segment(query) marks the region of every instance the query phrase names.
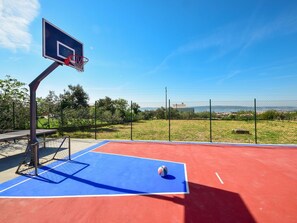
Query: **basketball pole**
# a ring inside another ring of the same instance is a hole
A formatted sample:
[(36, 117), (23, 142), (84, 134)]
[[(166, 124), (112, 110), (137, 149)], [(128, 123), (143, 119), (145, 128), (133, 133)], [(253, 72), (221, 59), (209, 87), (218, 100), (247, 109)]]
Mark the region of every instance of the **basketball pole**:
[[(30, 146), (31, 146), (39, 141), (37, 141), (36, 132), (36, 126), (37, 114), (36, 107), (37, 109), (36, 102), (36, 91), (41, 81), (46, 77), (59, 66), (62, 65), (62, 64), (55, 61), (45, 70), (36, 78), (29, 84), (30, 90), (30, 142), (29, 140)], [(34, 155), (31, 159), (31, 164), (34, 164), (35, 168), (35, 173), (37, 176), (37, 168), (36, 170), (39, 161), (38, 160), (38, 149), (35, 145), (33, 155)]]

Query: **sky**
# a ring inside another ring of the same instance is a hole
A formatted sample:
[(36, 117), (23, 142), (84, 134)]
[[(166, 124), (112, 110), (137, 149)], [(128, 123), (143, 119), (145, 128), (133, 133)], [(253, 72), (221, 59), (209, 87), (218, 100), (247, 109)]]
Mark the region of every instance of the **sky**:
[(215, 0), (202, 1), (198, 0), (90, 0), (83, 1), (70, 0), (0, 0), (0, 80), (9, 75), (28, 85), (54, 61), (42, 57), (42, 17), (80, 41), (84, 44), (84, 56), (90, 58), (82, 74), (70, 67), (60, 66), (43, 80), (37, 90), (37, 97), (46, 97), (51, 90), (60, 95), (70, 85), (81, 85), (90, 98), (90, 103), (107, 96), (113, 99), (122, 98), (140, 103), (164, 102), (167, 88), (167, 99), (177, 102), (207, 101), (211, 99), (215, 101), (230, 101), (275, 100), (296, 100), (297, 86), (297, 1), (283, 0), (278, 1), (272, 0), (255, 1)]

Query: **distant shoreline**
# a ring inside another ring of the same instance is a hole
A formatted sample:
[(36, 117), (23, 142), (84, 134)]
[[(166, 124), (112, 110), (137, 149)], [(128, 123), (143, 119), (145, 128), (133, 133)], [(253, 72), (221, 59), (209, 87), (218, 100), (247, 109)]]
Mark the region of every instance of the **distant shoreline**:
[[(247, 111), (254, 111), (254, 107), (252, 106), (229, 106), (217, 105), (211, 107), (212, 112), (228, 113), (232, 112)], [(256, 109), (257, 112), (264, 112), (270, 110), (274, 110), (284, 112), (290, 112), (297, 111), (297, 107), (291, 106), (257, 106)], [(195, 114), (196, 113), (201, 112), (205, 112), (210, 110), (209, 106), (190, 106), (192, 107), (178, 108), (176, 109), (183, 111), (190, 111), (194, 109)], [(144, 107), (139, 110), (143, 111), (154, 111), (158, 109), (160, 107)]]

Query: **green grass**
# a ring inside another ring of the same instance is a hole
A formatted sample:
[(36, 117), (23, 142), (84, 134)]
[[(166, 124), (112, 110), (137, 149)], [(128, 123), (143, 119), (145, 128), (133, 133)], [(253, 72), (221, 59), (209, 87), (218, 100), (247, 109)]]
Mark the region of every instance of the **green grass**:
[[(253, 121), (232, 121), (214, 120), (212, 123), (212, 142), (248, 143), (255, 143), (255, 129)], [(297, 121), (257, 121), (257, 142), (260, 144), (297, 144)], [(175, 141), (187, 141), (210, 142), (210, 120), (171, 120), (170, 135), (170, 140)], [(165, 120), (151, 120), (147, 121), (133, 122), (132, 135), (132, 140), (169, 140), (169, 122)], [(111, 125), (100, 128), (97, 131), (97, 139), (122, 139), (131, 140), (131, 131), (130, 124), (120, 124), (118, 125)], [(88, 131), (82, 132), (63, 133), (73, 137), (86, 138), (95, 138), (94, 128)], [(248, 130), (250, 134), (236, 134), (232, 133), (232, 129), (243, 129)]]
[(37, 122), (38, 128), (58, 128), (59, 126), (59, 121), (56, 119), (50, 118), (49, 120), (45, 118), (39, 118)]

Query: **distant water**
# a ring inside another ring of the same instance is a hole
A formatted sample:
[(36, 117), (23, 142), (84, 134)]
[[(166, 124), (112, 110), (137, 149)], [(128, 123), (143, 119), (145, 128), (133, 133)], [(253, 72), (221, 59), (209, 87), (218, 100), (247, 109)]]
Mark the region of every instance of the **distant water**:
[[(231, 112), (248, 111), (254, 111), (254, 107), (252, 106), (212, 106), (212, 111), (215, 112), (227, 113)], [(297, 111), (297, 107), (289, 106), (260, 106), (256, 108), (257, 112), (261, 112), (269, 110), (284, 111)], [(193, 108), (194, 108), (194, 112), (200, 112), (209, 111), (209, 106), (197, 106), (193, 107), (188, 107), (186, 108), (187, 110)], [(153, 111), (159, 109), (156, 107), (143, 107), (142, 106), (141, 111)]]
[[(252, 106), (212, 106), (212, 108), (211, 108), (213, 112), (223, 112), (221, 113), (228, 112), (249, 111), (254, 111), (254, 107)], [(297, 107), (287, 106), (260, 106), (256, 108), (257, 112), (265, 111), (269, 110), (284, 111), (297, 111)], [(195, 112), (209, 111), (209, 106), (198, 106), (193, 108)]]

